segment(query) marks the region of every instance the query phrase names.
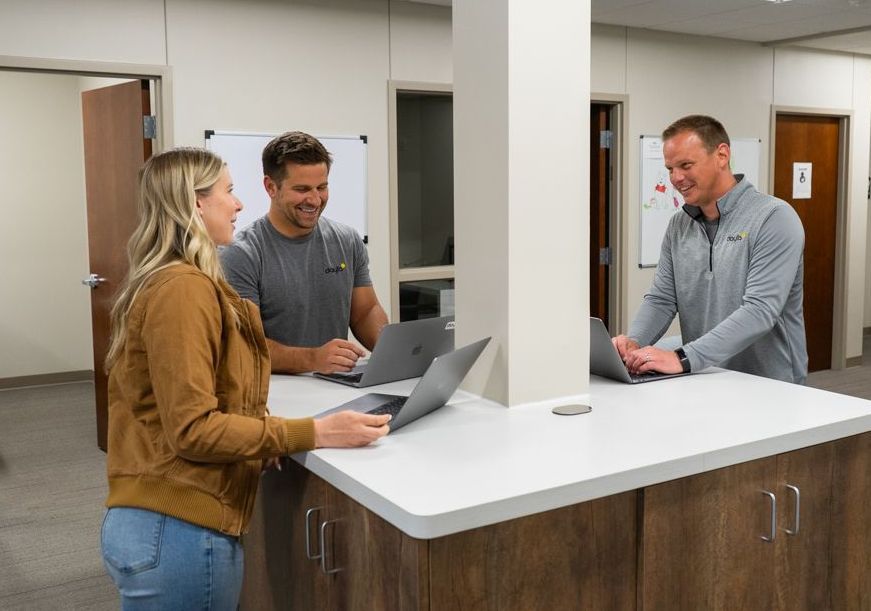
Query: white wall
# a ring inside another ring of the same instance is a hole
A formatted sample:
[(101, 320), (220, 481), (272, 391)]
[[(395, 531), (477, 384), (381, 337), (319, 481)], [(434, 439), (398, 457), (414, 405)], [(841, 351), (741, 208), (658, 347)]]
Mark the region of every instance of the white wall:
[(3, 186), (0, 202), (3, 236), (0, 240), (0, 378), (93, 369), (89, 290), (79, 283), (88, 273), (87, 237), (80, 97), (77, 77), (0, 71), (0, 182)]
[[(0, 55), (171, 65), (173, 72), (174, 138), (177, 145), (203, 145), (205, 129), (227, 129), (278, 132), (296, 128), (319, 134), (366, 134), (369, 138), (369, 248), (373, 281), (386, 310), (390, 312), (387, 114), (388, 80), (394, 79), (450, 83), (452, 71), (450, 8), (390, 0), (259, 0), (239, 2), (228, 0), (82, 0), (72, 9), (64, 0), (43, 0), (31, 3), (0, 0), (3, 34), (0, 38)], [(32, 355), (16, 360), (34, 363), (25, 373), (0, 371), (0, 377), (92, 368), (78, 362), (63, 366), (41, 358), (35, 344)], [(63, 339), (74, 353), (90, 352), (90, 329), (86, 346), (83, 337)], [(12, 96), (25, 109), (34, 105), (23, 89)], [(3, 134), (0, 153), (11, 154), (18, 149)], [(38, 279), (37, 269), (24, 262), (21, 277)], [(86, 248), (79, 243), (75, 256), (86, 261)], [(84, 201), (75, 202), (79, 214), (84, 215)], [(30, 351), (27, 341), (18, 350)]]
[(864, 322), (866, 239), (867, 230), (865, 189), (867, 180), (871, 111), (871, 72), (869, 60), (848, 55), (793, 48), (774, 49), (751, 43), (593, 25), (591, 91), (627, 95), (629, 146), (625, 160), (628, 182), (625, 216), (625, 272), (627, 301), (623, 306), (623, 320), (631, 320), (653, 279), (654, 269), (638, 269), (639, 221), (639, 136), (659, 134), (672, 120), (690, 113), (712, 114), (722, 121), (733, 138), (757, 137), (763, 140), (759, 189), (768, 191), (771, 105), (853, 110), (849, 169), (846, 242), (847, 358), (861, 355), (861, 330)]
[[(2, 30), (0, 55), (167, 64), (173, 68), (176, 144), (202, 145), (204, 129), (307, 130), (318, 133), (366, 133), (369, 137), (369, 200), (370, 254), (375, 287), (386, 308), (390, 310), (388, 233), (387, 80), (452, 81), (451, 14), (450, 8), (393, 0), (258, 0), (242, 3), (229, 0), (81, 0), (72, 11), (64, 0), (42, 0), (30, 3), (1, 0)], [(865, 308), (865, 284), (871, 277), (866, 267), (866, 188), (871, 109), (869, 60), (840, 54), (763, 47), (759, 45), (594, 25), (592, 30), (591, 91), (629, 96), (629, 147), (625, 161), (629, 179), (627, 197), (625, 318), (632, 316), (652, 278), (651, 270), (638, 270), (638, 136), (657, 133), (674, 118), (690, 112), (705, 112), (721, 117), (733, 137), (759, 136), (763, 141), (762, 186), (768, 181), (769, 108), (771, 104), (853, 108), (847, 272), (849, 342), (846, 356), (861, 354), (860, 327), (871, 322), (871, 305)], [(3, 86), (5, 103), (19, 103), (24, 110), (39, 107), (23, 89), (10, 96)], [(19, 273), (27, 286), (41, 276), (24, 261)], [(8, 155), (10, 139), (3, 136), (0, 155)], [(87, 257), (82, 246), (66, 260)], [(47, 361), (40, 374), (61, 366)], [(16, 360), (39, 362), (37, 353)], [(70, 350), (81, 355), (90, 350), (81, 345)], [(62, 365), (70, 370), (83, 368), (79, 362)]]

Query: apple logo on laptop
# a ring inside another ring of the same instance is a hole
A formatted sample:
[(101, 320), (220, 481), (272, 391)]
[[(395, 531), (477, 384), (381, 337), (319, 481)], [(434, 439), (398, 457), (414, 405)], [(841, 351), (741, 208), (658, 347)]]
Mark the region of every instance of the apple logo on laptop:
[(411, 353), (412, 356), (416, 356), (419, 355), (422, 351), (423, 347), (421, 344), (417, 344), (419, 345), (414, 346)]

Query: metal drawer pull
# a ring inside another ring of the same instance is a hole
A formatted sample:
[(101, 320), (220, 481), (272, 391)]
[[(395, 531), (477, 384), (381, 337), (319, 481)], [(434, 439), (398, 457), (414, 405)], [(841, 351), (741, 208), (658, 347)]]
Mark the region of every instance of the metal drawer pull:
[(792, 491), (794, 495), (794, 529), (784, 528), (784, 531), (789, 535), (795, 536), (799, 533), (800, 523), (800, 493), (799, 488), (793, 485), (786, 484), (786, 488)]
[(341, 568), (327, 568), (326, 539), (326, 532), (327, 526), (339, 522), (339, 520), (331, 520), (329, 521), (324, 521), (320, 526), (320, 563), (322, 572), (327, 575), (336, 573), (341, 571)]
[(760, 537), (763, 541), (770, 542), (774, 542), (776, 535), (776, 496), (771, 492), (762, 490), (761, 493), (770, 499), (770, 536), (761, 535)]
[(305, 514), (305, 547), (306, 557), (310, 560), (316, 560), (321, 557), (321, 554), (316, 554), (312, 551), (311, 542), (311, 534), (310, 536), (311, 528), (311, 516), (315, 514), (315, 517), (322, 508), (320, 507), (314, 507), (307, 510)]

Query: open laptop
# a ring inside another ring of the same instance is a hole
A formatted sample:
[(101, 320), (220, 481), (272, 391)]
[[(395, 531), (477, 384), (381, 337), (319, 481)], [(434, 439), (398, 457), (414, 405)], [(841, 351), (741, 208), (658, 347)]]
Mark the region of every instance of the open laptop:
[(609, 334), (602, 320), (594, 317), (590, 317), (590, 373), (627, 383), (635, 384), (688, 375), (689, 373), (668, 374), (657, 372), (650, 372), (639, 374), (632, 374), (628, 371), (611, 339)]
[(382, 330), (378, 340), (367, 362), (359, 365), (347, 373), (314, 373), (316, 377), (359, 388), (421, 376), (435, 357), (446, 353), (454, 348), (454, 333), (455, 323), (453, 317), (439, 317), (402, 322), (387, 325)]
[(490, 340), (490, 336), (464, 347), (436, 357), (408, 397), (404, 396), (379, 393), (370, 393), (339, 406), (318, 414), (317, 418), (343, 410), (351, 410), (373, 414), (391, 413), (393, 417), (389, 424), (392, 432), (445, 405), (457, 389)]

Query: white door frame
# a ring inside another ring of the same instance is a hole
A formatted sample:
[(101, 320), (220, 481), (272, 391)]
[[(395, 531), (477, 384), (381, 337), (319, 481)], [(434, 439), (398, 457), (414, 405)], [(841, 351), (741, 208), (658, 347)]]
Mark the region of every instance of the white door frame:
[(173, 146), (172, 72), (170, 66), (111, 62), (20, 57), (0, 55), (0, 70), (9, 71), (28, 72), (126, 79), (146, 79), (153, 80), (155, 84), (154, 98), (155, 102), (152, 112), (157, 118), (158, 129), (154, 145), (155, 153)]

